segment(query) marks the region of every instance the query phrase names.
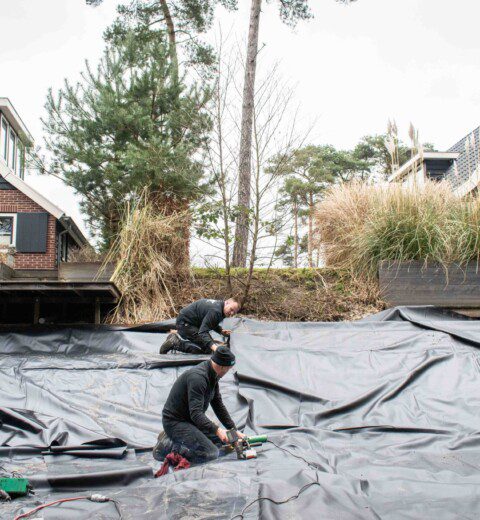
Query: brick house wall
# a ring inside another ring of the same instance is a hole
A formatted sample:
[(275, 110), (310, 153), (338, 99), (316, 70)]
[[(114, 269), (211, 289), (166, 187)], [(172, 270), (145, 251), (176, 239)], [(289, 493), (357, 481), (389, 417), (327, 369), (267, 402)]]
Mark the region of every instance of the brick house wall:
[[(36, 269), (47, 270), (56, 269), (57, 252), (56, 235), (56, 218), (49, 214), (48, 221), (47, 244), (47, 249), (46, 253), (24, 253), (16, 252), (14, 258), (14, 269)], [(0, 192), (0, 213), (46, 213), (44, 209), (17, 189), (7, 190), (2, 189)]]

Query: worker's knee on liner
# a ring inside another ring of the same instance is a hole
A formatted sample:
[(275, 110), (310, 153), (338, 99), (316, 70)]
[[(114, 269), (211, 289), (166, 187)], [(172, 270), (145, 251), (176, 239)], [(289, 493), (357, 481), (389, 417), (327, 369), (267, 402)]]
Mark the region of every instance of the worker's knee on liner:
[(219, 450), (214, 444), (210, 447), (205, 447), (199, 448), (194, 452), (193, 457), (194, 461), (201, 462), (206, 462), (214, 460), (219, 458)]

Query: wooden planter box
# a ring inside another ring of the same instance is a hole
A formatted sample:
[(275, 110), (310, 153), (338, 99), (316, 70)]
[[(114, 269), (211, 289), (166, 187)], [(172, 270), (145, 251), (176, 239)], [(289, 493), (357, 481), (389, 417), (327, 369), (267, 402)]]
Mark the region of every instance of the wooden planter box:
[(465, 267), (454, 265), (450, 266), (447, 272), (443, 266), (436, 264), (430, 264), (426, 266), (423, 262), (391, 262), (383, 261), (379, 268), (379, 283), (382, 297), (390, 306), (403, 305), (432, 305), (453, 308), (480, 308), (480, 267), (475, 264)]
[(60, 262), (58, 277), (60, 281), (75, 282), (93, 281), (106, 282), (110, 281), (115, 268), (115, 263), (108, 263), (105, 267), (102, 262)]

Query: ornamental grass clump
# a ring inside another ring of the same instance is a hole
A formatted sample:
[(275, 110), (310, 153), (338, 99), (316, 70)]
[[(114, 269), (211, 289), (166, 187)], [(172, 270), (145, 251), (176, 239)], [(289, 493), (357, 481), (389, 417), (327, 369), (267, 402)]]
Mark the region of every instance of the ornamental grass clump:
[(317, 208), (315, 217), (319, 241), (324, 251), (327, 266), (347, 269), (360, 275), (375, 276), (381, 261), (403, 261), (416, 260), (426, 262), (437, 262), (446, 267), (454, 262), (463, 266), (480, 259), (480, 201), (473, 197), (460, 199), (453, 194), (448, 184), (430, 181), (420, 188), (407, 188), (401, 184), (369, 185), (358, 183), (339, 185), (331, 189)]
[(462, 203), (456, 204), (452, 209), (452, 217), (448, 224), (448, 232), (452, 239), (450, 242), (450, 250), (447, 256), (447, 263), (457, 263), (461, 265), (476, 263), (478, 269), (480, 257), (480, 199), (474, 196), (470, 196), (463, 199)]
[(177, 294), (190, 285), (186, 282), (190, 277), (189, 260), (185, 253), (189, 249), (185, 247), (186, 238), (185, 233), (188, 228), (188, 215), (185, 211), (167, 215), (157, 210), (153, 204), (149, 203), (146, 197), (142, 197), (141, 201), (127, 210), (118, 235), (104, 262), (115, 262), (116, 266), (112, 279), (122, 292), (122, 298), (109, 320), (114, 323), (137, 323), (162, 320), (172, 317), (178, 310), (175, 304)]

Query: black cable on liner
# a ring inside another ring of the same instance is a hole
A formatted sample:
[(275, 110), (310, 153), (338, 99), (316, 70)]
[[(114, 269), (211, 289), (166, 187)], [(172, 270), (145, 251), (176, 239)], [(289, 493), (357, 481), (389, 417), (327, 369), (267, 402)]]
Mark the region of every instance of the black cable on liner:
[[(240, 513), (230, 518), (230, 520), (235, 520), (237, 517), (243, 520), (246, 510), (256, 503), (265, 500), (270, 502), (276, 505), (281, 505), (294, 500), (298, 499), (301, 494), (306, 490), (311, 487), (316, 485), (321, 486), (318, 480), (318, 473), (316, 476), (316, 481), (311, 482), (303, 486), (299, 490), (296, 494), (289, 497), (285, 499), (278, 501), (269, 497), (259, 497), (247, 504)], [(308, 466), (314, 468), (317, 472), (318, 468), (315, 465), (304, 458), (300, 456), (295, 454), (289, 450), (278, 445), (270, 439), (266, 442), (273, 444), (277, 448), (306, 463)]]
[(274, 442), (268, 438), (267, 442), (272, 444), (278, 449), (279, 449), (304, 462), (310, 467), (313, 469), (318, 470), (318, 468), (314, 463), (310, 462), (301, 456), (296, 454), (289, 450), (278, 445)]
[(281, 505), (293, 500), (297, 499), (305, 490), (311, 487), (316, 485), (321, 486), (321, 485), (318, 481), (314, 481), (309, 483), (305, 485), (299, 490), (297, 494), (290, 497), (284, 500), (278, 501), (269, 497), (260, 497), (254, 500), (245, 506), (241, 513), (234, 516), (230, 520), (237, 518), (243, 519), (246, 510), (253, 505), (258, 502), (265, 500), (273, 503), (277, 505)]

